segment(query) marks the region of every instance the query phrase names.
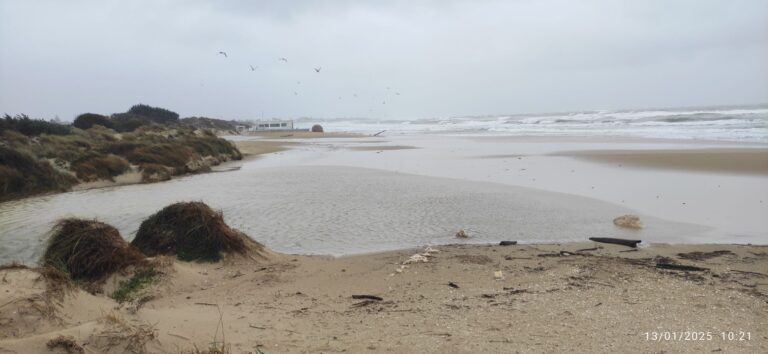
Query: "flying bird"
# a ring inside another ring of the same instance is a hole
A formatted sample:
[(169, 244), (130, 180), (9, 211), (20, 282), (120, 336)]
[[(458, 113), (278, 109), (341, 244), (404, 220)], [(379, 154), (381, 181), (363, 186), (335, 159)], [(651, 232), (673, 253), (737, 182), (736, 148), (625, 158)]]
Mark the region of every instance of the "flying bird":
[(286, 63), (288, 62), (287, 58), (283, 57), (282, 57), (277, 60), (282, 61)]
[(294, 95), (298, 95), (298, 93), (294, 91)]
[(316, 68), (314, 68), (315, 72), (319, 73), (320, 72), (322, 68), (320, 67)]
[(382, 104), (386, 104), (386, 101), (383, 101)]
[(218, 54), (220, 54), (224, 56), (226, 58), (228, 58), (228, 54), (227, 53), (223, 51), (219, 51)]
[(394, 93), (399, 96), (401, 94), (398, 92)]
[(250, 70), (253, 71), (255, 71), (258, 67), (259, 66), (254, 67), (253, 65), (248, 65), (250, 66)]

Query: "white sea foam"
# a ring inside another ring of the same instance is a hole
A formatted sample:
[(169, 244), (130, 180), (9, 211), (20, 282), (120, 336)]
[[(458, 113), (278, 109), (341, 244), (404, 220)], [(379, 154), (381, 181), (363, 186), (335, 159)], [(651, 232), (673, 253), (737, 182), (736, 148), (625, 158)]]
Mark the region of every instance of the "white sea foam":
[(410, 120), (398, 119), (347, 118), (327, 119), (302, 118), (298, 120), (298, 126), (320, 122), (328, 131), (347, 131), (365, 133), (372, 133), (385, 130), (390, 134), (434, 133), (443, 134), (502, 135), (545, 136), (551, 135), (640, 137), (653, 138), (685, 139), (768, 143), (768, 107), (734, 107), (732, 108), (648, 110), (618, 111), (603, 111), (544, 114), (459, 117), (414, 119)]

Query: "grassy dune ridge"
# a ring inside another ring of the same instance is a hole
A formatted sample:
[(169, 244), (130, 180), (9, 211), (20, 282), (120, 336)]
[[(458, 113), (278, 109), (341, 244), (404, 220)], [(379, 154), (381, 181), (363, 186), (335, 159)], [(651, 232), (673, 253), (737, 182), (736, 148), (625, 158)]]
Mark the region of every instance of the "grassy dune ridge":
[[(141, 125), (130, 131), (120, 131), (98, 124), (92, 125), (85, 129), (78, 128), (80, 124), (68, 125), (40, 120), (6, 117), (0, 130), (0, 202), (42, 193), (65, 191), (80, 183), (99, 181), (115, 181), (115, 177), (128, 173), (140, 174), (141, 182), (147, 183), (166, 180), (175, 175), (210, 171), (210, 167), (225, 161), (242, 159), (242, 154), (232, 143), (220, 138), (212, 131), (185, 124), (181, 121), (165, 121), (161, 124), (149, 118)], [(83, 114), (90, 118), (94, 114)]]

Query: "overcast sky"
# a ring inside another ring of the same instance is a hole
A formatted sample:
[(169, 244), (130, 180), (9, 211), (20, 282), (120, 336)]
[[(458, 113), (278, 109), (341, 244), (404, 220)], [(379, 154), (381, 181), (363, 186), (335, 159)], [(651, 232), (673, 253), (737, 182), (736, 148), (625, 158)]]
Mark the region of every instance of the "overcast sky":
[(768, 103), (768, 1), (645, 0), (639, 1), (460, 1), (201, 1), (179, 0), (151, 1), (68, 1), (0, 0), (0, 113), (26, 113), (33, 116), (69, 120), (81, 112), (118, 113), (139, 102), (172, 109), (184, 116), (197, 115), (235, 119), (266, 117), (342, 117), (407, 118), (629, 108)]

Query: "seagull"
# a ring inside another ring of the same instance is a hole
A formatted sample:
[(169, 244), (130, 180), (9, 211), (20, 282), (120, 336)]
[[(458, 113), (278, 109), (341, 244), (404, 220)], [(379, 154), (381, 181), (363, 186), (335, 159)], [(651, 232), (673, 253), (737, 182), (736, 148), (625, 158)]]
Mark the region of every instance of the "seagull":
[(313, 69), (318, 73), (320, 72), (322, 68), (320, 67), (316, 68)]
[(356, 99), (357, 97), (357, 93), (354, 93), (353, 95)]
[(283, 57), (282, 57), (277, 60), (282, 61), (286, 63), (288, 62), (287, 58)]
[(399, 96), (401, 94), (398, 92), (394, 93)]
[(218, 54), (220, 54), (224, 56), (226, 58), (228, 57), (227, 53), (223, 51), (219, 51)]
[(298, 93), (294, 91), (294, 95), (298, 95)]
[(248, 65), (250, 66), (250, 70), (253, 71), (255, 71), (258, 67), (259, 66), (254, 67), (253, 65)]
[(386, 101), (383, 101), (382, 104), (386, 104)]

